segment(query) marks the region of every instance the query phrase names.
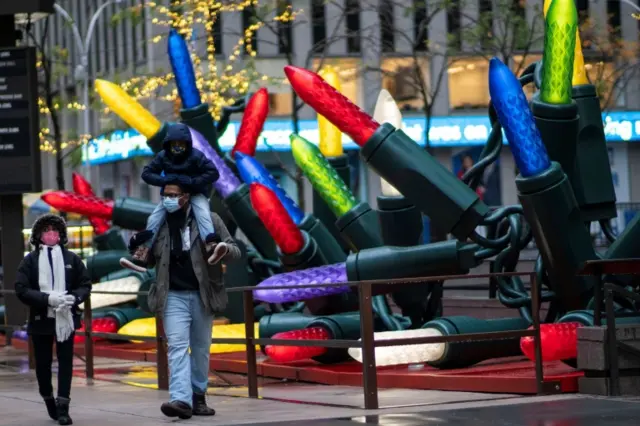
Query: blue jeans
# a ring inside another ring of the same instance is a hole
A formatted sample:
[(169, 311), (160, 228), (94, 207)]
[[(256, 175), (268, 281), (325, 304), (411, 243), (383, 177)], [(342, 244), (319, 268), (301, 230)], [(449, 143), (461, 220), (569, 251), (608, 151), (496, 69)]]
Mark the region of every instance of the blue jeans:
[[(207, 236), (215, 232), (211, 217), (209, 201), (203, 194), (198, 194), (190, 196), (190, 204), (195, 217), (201, 239), (204, 243)], [(153, 236), (151, 240), (147, 242), (146, 246), (151, 247), (156, 238), (157, 234), (164, 222), (166, 213), (167, 213), (162, 202), (160, 202), (148, 218), (146, 229), (153, 232)]]
[(206, 314), (199, 292), (193, 291), (169, 291), (163, 322), (168, 345), (169, 385), (170, 401), (182, 401), (192, 407), (192, 400), (193, 392), (203, 394), (207, 391), (212, 326), (214, 317)]

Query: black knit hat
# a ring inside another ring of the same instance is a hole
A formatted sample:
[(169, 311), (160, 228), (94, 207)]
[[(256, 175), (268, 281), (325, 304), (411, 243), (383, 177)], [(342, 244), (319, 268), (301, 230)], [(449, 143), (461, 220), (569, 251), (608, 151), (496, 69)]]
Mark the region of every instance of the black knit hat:
[(32, 227), (31, 233), (30, 244), (37, 248), (42, 244), (40, 238), (45, 229), (51, 226), (59, 232), (60, 238), (60, 245), (64, 245), (68, 244), (67, 227), (65, 220), (61, 217), (53, 214), (48, 213), (37, 218)]

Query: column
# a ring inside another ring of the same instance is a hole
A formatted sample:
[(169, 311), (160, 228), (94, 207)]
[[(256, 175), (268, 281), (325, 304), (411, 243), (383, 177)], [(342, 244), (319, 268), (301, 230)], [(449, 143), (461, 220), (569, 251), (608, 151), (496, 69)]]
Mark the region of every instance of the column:
[(430, 81), (432, 85), (437, 83), (441, 74), (440, 86), (436, 88), (432, 86), (431, 92), (436, 92), (436, 96), (432, 101), (432, 115), (449, 115), (450, 109), (447, 68), (448, 70), (448, 54), (447, 49), (448, 40), (447, 17), (446, 11), (441, 10), (435, 14), (429, 26), (429, 32), (430, 48), (432, 52), (429, 57), (430, 61), (429, 67), (430, 71)]

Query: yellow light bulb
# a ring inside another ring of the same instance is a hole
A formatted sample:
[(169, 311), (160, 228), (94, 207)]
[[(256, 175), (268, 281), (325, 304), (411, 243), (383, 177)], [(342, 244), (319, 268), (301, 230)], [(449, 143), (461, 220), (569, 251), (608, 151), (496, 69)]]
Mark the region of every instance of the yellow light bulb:
[[(584, 58), (581, 46), (581, 42), (579, 30), (576, 30), (576, 38), (574, 58), (573, 66), (572, 85), (575, 86), (589, 84), (591, 83), (588, 79), (585, 67)], [(544, 16), (546, 17), (549, 8), (553, 0), (544, 0), (543, 9)]]
[[(375, 107), (373, 117), (378, 123), (389, 123), (398, 129), (402, 129), (402, 115), (396, 103), (390, 93), (386, 90), (382, 89), (379, 94)], [(401, 196), (402, 194), (394, 187), (384, 179), (381, 176), (381, 189), (384, 196)]]
[[(322, 154), (326, 157), (336, 157), (343, 154), (342, 138), (342, 134), (338, 128), (336, 127), (324, 117), (318, 114), (319, 144), (319, 148)], [(339, 92), (341, 89), (341, 85), (338, 74), (334, 68), (326, 65), (318, 74), (330, 85)]]
[(134, 129), (147, 138), (149, 138), (156, 134), (162, 125), (150, 112), (139, 103), (131, 97), (121, 88), (115, 84), (105, 80), (97, 79), (95, 83), (96, 90), (108, 108)]

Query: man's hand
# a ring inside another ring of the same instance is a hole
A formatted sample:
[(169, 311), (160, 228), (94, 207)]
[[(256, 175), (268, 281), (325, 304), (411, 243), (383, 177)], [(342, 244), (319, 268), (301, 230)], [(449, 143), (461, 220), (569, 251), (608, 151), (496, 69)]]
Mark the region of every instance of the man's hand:
[(139, 246), (145, 243), (150, 240), (153, 236), (153, 232), (149, 230), (145, 230), (137, 233), (132, 236), (130, 240), (128, 248), (129, 252), (133, 254)]

